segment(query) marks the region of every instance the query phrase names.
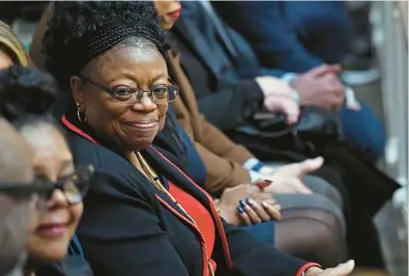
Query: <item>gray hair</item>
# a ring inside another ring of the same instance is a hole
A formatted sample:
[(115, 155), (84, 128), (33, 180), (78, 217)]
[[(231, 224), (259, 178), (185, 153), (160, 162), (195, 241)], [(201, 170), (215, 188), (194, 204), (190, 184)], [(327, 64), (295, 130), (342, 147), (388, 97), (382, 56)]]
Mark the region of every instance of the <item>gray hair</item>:
[[(30, 224), (30, 218), (31, 210), (28, 201), (21, 201), (9, 196), (5, 194), (0, 194), (0, 275), (20, 275), (27, 253), (27, 247)], [(28, 183), (33, 180), (33, 171), (30, 156), (29, 148), (25, 141), (11, 125), (3, 119), (0, 118), (0, 182), (12, 181), (17, 182)]]

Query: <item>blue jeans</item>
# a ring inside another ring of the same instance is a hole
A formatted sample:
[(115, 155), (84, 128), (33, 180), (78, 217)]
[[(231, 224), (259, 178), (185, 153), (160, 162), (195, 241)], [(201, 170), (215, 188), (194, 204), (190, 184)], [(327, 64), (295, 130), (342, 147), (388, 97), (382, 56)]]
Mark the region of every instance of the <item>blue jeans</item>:
[(373, 112), (367, 104), (361, 101), (360, 100), (361, 110), (357, 111), (348, 109), (344, 106), (340, 112), (340, 119), (345, 138), (349, 142), (354, 146), (360, 148), (367, 154), (369, 158), (374, 159), (381, 157), (384, 153), (386, 142), (386, 135), (384, 126), (380, 120)]
[(341, 62), (345, 54), (349, 51), (352, 39), (353, 29), (352, 23), (345, 5), (344, 1), (285, 1), (285, 15), (288, 23), (291, 24), (301, 42), (308, 52), (320, 58), (327, 63), (337, 63)]

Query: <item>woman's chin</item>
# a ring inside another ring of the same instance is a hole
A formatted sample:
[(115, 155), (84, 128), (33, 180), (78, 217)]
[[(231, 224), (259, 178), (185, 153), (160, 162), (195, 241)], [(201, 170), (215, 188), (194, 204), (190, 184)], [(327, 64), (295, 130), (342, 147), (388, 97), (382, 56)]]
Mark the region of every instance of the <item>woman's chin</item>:
[(145, 149), (152, 145), (153, 141), (155, 137), (139, 137), (132, 140), (131, 143), (129, 143), (133, 151), (134, 149), (135, 151)]
[(43, 248), (36, 248), (38, 249), (34, 251), (36, 252), (30, 252), (30, 258), (31, 258), (43, 261), (50, 262), (58, 261), (62, 259), (66, 256), (67, 252), (67, 247), (69, 246), (57, 246), (59, 247), (49, 248), (51, 247), (44, 248), (44, 250), (41, 249)]

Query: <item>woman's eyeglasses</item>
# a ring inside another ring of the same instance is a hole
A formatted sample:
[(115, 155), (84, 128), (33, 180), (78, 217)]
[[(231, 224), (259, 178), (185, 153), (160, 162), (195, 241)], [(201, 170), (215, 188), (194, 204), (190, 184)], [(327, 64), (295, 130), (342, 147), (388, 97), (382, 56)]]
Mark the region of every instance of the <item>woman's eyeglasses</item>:
[(89, 185), (89, 180), (93, 174), (94, 170), (93, 165), (88, 165), (90, 166), (78, 167), (75, 172), (58, 180), (58, 181), (54, 183), (49, 181), (45, 181), (44, 185), (48, 187), (41, 196), (45, 199), (46, 202), (50, 200), (55, 190), (59, 190), (62, 191), (68, 203), (72, 205), (80, 203), (85, 195), (88, 189)]
[(149, 90), (145, 90), (138, 88), (131, 88), (125, 87), (117, 89), (110, 89), (103, 86), (89, 79), (82, 76), (79, 76), (82, 80), (91, 84), (95, 86), (108, 94), (113, 97), (116, 103), (126, 105), (134, 105), (142, 99), (144, 93), (148, 93), (151, 100), (156, 104), (165, 104), (171, 102), (175, 99), (179, 92), (179, 86), (175, 85), (169, 79), (169, 84), (159, 84), (154, 86)]
[(80, 203), (85, 195), (88, 189), (89, 180), (94, 171), (93, 166), (87, 166), (83, 167), (80, 167), (73, 173), (59, 180), (55, 183), (45, 180), (37, 180), (32, 183), (16, 182), (0, 182), (0, 194), (4, 194), (19, 199), (26, 199), (34, 204), (39, 209), (45, 208), (46, 204), (51, 198), (55, 190), (61, 190), (63, 193), (68, 203), (72, 205)]

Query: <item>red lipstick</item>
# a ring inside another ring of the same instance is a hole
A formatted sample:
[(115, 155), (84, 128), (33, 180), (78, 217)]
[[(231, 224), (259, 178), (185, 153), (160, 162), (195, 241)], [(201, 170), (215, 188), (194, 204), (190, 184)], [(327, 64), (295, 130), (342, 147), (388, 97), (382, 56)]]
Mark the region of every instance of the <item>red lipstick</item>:
[(181, 12), (181, 8), (178, 9), (172, 12), (168, 13), (168, 16), (175, 20), (177, 20), (180, 16)]
[(56, 223), (54, 224), (46, 224), (40, 225), (37, 229), (37, 234), (44, 236), (59, 236), (63, 234), (67, 231), (67, 225), (64, 223)]

